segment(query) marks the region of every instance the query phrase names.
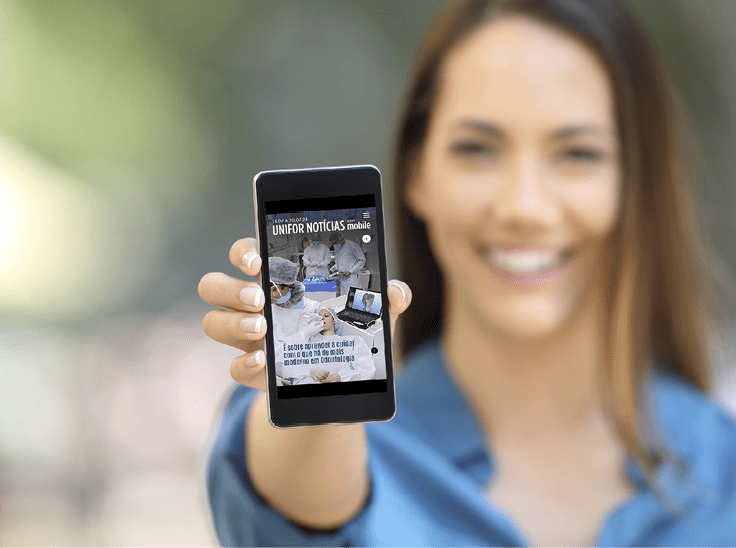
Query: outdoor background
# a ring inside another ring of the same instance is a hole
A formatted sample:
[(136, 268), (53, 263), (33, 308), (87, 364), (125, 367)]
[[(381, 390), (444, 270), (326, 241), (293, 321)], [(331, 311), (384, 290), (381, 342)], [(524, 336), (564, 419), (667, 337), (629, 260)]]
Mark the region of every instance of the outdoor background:
[[(441, 2), (437, 0), (289, 1), (109, 0), (87, 1), (0, 0), (0, 455), (0, 545), (216, 545), (203, 486), (206, 449), (218, 401), (231, 384), (229, 365), (238, 352), (207, 340), (200, 320), (209, 308), (197, 296), (197, 283), (208, 270), (237, 274), (227, 257), (234, 240), (254, 234), (251, 179), (260, 170), (371, 163), (383, 172), (386, 191), (391, 192), (391, 148), (408, 70), (420, 37)], [(694, 119), (704, 161), (698, 191), (709, 238), (732, 273), (736, 270), (736, 45), (734, 0), (632, 0), (660, 45)], [(736, 410), (732, 385), (720, 383), (719, 396)], [(394, 249), (389, 240), (390, 276), (396, 276)]]

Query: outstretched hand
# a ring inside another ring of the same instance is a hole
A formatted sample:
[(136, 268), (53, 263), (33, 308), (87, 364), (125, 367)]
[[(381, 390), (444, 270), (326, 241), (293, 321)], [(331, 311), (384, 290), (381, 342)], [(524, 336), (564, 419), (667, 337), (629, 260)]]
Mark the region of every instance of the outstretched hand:
[[(266, 302), (266, 297), (259, 283), (240, 280), (219, 272), (212, 272), (205, 275), (199, 283), (198, 290), (200, 297), (206, 302), (219, 308), (206, 313), (203, 322), (204, 332), (215, 341), (240, 349), (245, 353), (233, 361), (230, 368), (232, 378), (239, 383), (265, 391), (266, 389), (264, 338), (266, 331), (266, 322), (262, 312)], [(256, 277), (260, 276), (262, 260), (257, 251), (257, 241), (253, 238), (245, 238), (235, 242), (230, 251), (230, 262), (246, 275)], [(392, 333), (394, 333), (397, 319), (409, 306), (412, 296), (411, 291), (405, 283), (397, 280), (391, 280), (388, 284), (389, 310)]]

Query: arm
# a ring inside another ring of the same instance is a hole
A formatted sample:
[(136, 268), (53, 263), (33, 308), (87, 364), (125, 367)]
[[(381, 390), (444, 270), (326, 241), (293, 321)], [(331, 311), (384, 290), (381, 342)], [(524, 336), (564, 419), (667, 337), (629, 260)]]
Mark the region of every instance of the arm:
[(365, 256), (360, 248), (356, 243), (351, 248), (355, 261), (349, 270), (350, 273), (353, 274), (359, 271), (364, 267), (366, 260)]
[[(254, 489), (272, 508), (293, 521), (317, 529), (334, 528), (348, 522), (361, 508), (368, 493), (367, 444), (363, 424), (358, 424), (286, 429), (276, 429), (268, 422), (266, 394), (259, 394), (247, 410), (243, 434), (248, 478)], [(211, 273), (204, 276), (199, 285), (199, 294), (207, 303), (230, 310), (215, 309), (206, 315), (203, 324), (205, 334), (217, 341), (238, 348), (246, 353), (234, 360), (230, 367), (232, 377), (239, 383), (265, 392), (266, 388), (263, 353), (265, 328), (261, 313), (265, 298), (258, 284), (235, 279), (220, 273)], [(248, 238), (234, 243), (230, 255), (231, 262), (248, 276), (259, 276), (261, 260), (257, 254), (256, 239)], [(242, 528), (238, 521), (246, 510), (239, 505), (247, 498), (244, 492), (237, 493), (218, 504), (215, 520), (234, 529)], [(389, 286), (391, 322), (395, 321), (411, 302), (409, 288), (403, 284), (406, 300), (398, 287)], [(260, 291), (259, 306), (245, 305), (248, 290)], [(223, 485), (232, 486), (232, 481), (223, 475)], [(262, 331), (255, 332), (253, 326), (259, 325)], [(237, 505), (233, 511), (227, 510), (230, 505)]]
[(316, 314), (312, 314), (304, 313), (297, 324), (297, 331), (290, 335), (286, 335), (282, 327), (278, 325), (274, 328), (275, 357), (276, 363), (284, 361), (285, 344), (298, 344), (307, 342), (307, 340), (322, 328), (315, 325), (315, 322), (321, 325), (323, 323), (320, 317)]
[(325, 246), (323, 246), (321, 259), (319, 262), (319, 266), (324, 267), (328, 267), (331, 260), (329, 249)]
[(311, 251), (310, 247), (308, 247), (303, 250), (302, 261), (303, 259), (303, 264), (308, 267), (314, 266), (313, 261), (312, 263)]
[(365, 340), (360, 337), (354, 336), (355, 344), (353, 354), (355, 357), (355, 361), (351, 362), (348, 367), (341, 368), (338, 372), (342, 382), (349, 381), (368, 380), (372, 379), (375, 374), (376, 368), (370, 351)]
[[(250, 409), (246, 421), (246, 458), (250, 475), (255, 488), (270, 505), (293, 521), (318, 529), (330, 529), (344, 524), (360, 510), (368, 494), (367, 445), (363, 424), (339, 425), (290, 429), (276, 429), (268, 423), (265, 394), (259, 394)], [(329, 470), (330, 474), (326, 477), (321, 470)]]

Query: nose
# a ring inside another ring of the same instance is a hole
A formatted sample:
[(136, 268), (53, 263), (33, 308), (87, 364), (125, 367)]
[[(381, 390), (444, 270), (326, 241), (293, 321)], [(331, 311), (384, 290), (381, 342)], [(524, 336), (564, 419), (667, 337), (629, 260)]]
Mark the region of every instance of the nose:
[(559, 217), (559, 209), (554, 199), (553, 191), (545, 174), (544, 164), (537, 154), (529, 153), (519, 156), (514, 162), (509, 163), (508, 171), (502, 179), (500, 188), (489, 205), (492, 210), (492, 216), (501, 228), (527, 232), (546, 228), (556, 223)]

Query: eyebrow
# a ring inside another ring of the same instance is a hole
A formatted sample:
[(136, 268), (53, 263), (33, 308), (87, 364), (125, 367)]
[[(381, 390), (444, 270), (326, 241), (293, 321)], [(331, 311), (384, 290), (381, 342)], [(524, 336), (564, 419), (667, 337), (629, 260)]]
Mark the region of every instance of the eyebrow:
[(592, 124), (581, 124), (583, 125), (571, 126), (555, 131), (552, 135), (552, 139), (562, 139), (574, 136), (580, 134), (587, 134), (610, 135), (613, 133), (603, 126)]
[[(582, 134), (589, 134), (610, 135), (613, 133), (604, 126), (593, 124), (581, 124), (558, 129), (551, 134), (552, 139), (558, 140), (567, 138)], [(505, 133), (498, 125), (485, 121), (474, 119), (465, 119), (458, 123), (459, 127), (476, 130), (494, 137), (501, 138), (505, 138)]]
[(458, 125), (459, 127), (476, 130), (489, 135), (500, 138), (504, 136), (503, 130), (497, 125), (487, 122), (475, 119), (463, 119)]

